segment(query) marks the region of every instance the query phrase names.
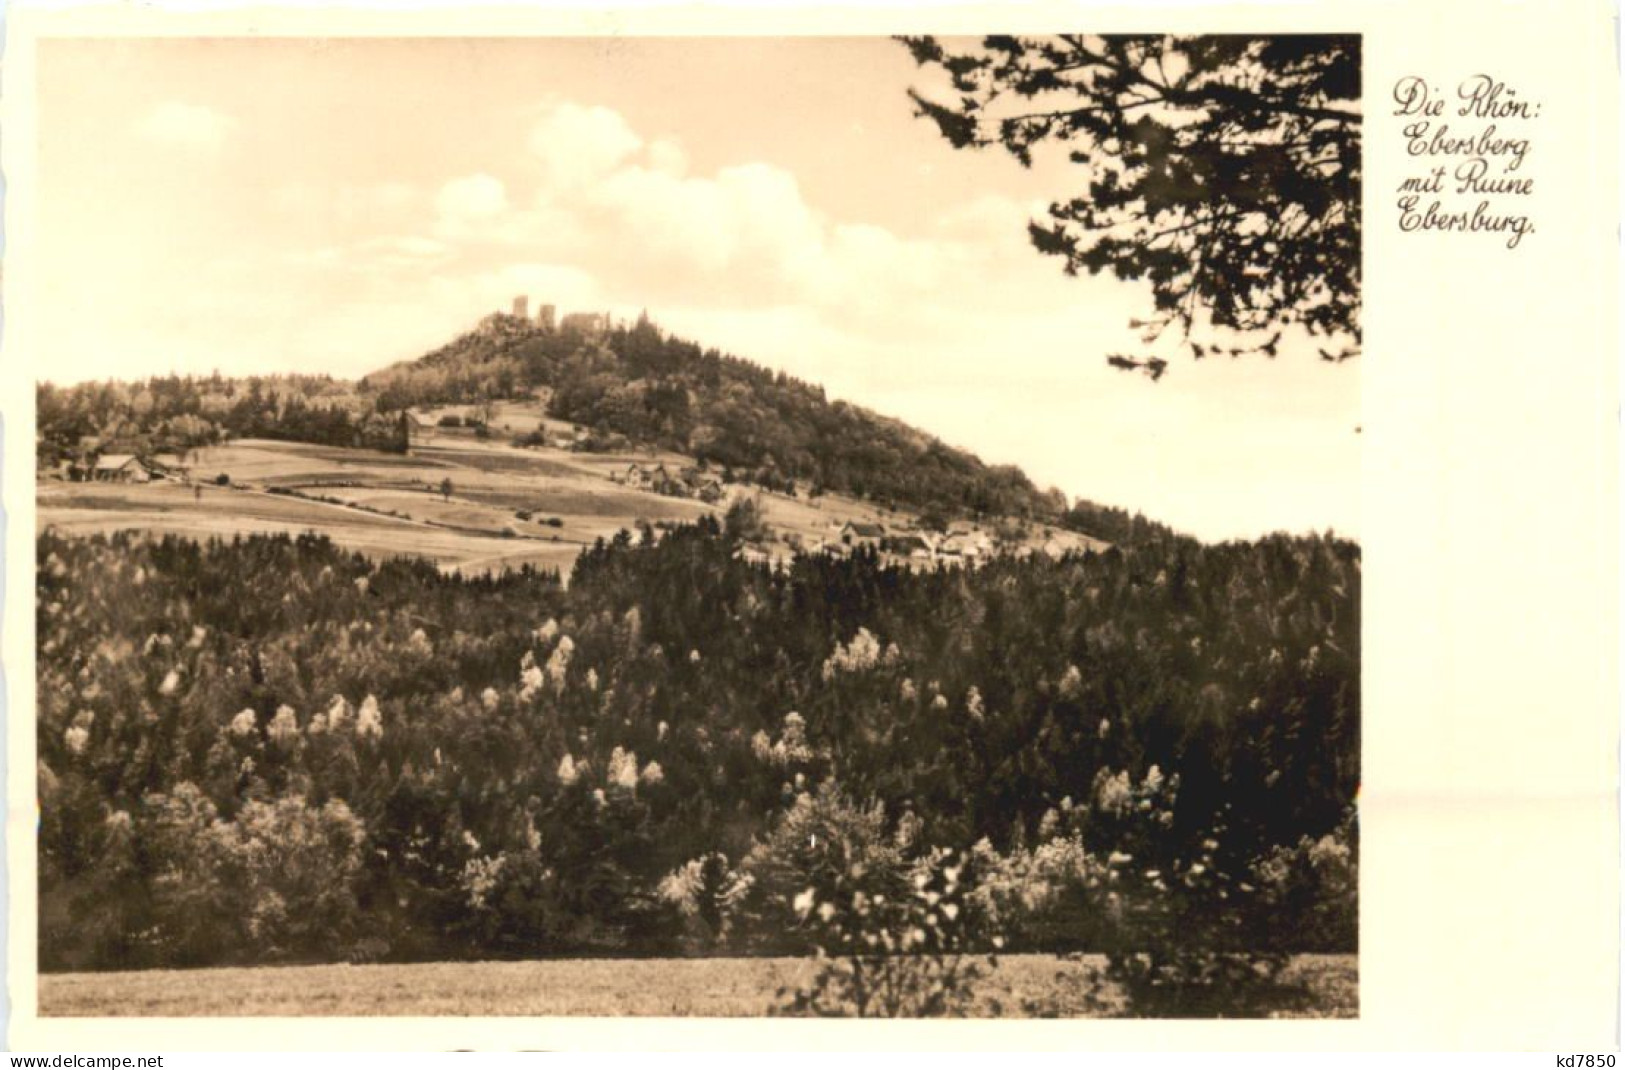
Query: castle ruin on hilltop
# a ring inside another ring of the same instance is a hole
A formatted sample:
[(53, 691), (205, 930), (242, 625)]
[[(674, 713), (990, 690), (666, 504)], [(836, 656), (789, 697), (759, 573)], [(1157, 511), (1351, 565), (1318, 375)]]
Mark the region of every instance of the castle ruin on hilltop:
[(557, 315), (557, 307), (553, 304), (538, 304), (533, 322), (529, 311), (529, 298), (526, 294), (513, 297), (511, 313), (505, 317), (500, 313), (495, 313), (482, 322), (482, 326), (494, 326), (504, 320), (517, 319), (535, 323), (536, 327), (549, 332), (556, 330), (571, 331), (587, 336), (598, 336), (607, 331), (612, 323), (608, 312), (581, 312), (566, 314), (560, 319)]

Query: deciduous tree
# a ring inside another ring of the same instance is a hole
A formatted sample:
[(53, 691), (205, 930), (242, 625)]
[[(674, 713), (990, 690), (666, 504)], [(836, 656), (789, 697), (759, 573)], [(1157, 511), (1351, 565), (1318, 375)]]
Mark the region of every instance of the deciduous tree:
[[(1323, 360), (1339, 361), (1357, 354), (1360, 340), (1360, 44), (1358, 36), (1059, 36), (1045, 38), (989, 36), (978, 46), (951, 48), (931, 36), (902, 38), (919, 65), (945, 73), (949, 95), (909, 91), (918, 109), (956, 149), (1001, 145), (1027, 167), (1043, 144), (1057, 142), (1083, 170), (1084, 189), (1049, 205), (1049, 220), (1029, 223), (1030, 236), (1038, 251), (1062, 257), (1069, 275), (1083, 270), (1151, 284), (1152, 310), (1132, 323), (1148, 348), (1172, 326), (1193, 356), (1257, 352), (1274, 357), (1285, 332), (1300, 328), (1317, 339)], [(1142, 368), (1158, 379), (1168, 364), (1161, 356), (1116, 354), (1108, 358), (1115, 366)]]

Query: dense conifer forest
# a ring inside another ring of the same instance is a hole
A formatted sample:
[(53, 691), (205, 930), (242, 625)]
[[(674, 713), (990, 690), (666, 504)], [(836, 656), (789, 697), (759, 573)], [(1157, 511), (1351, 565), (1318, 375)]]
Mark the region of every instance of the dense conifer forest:
[(721, 524), (708, 520), (663, 534), (623, 535), (584, 554), (569, 581), (530, 571), (467, 579), (406, 558), (376, 564), (312, 535), (201, 542), (137, 536), (38, 539), (38, 606), (41, 959), (47, 969), (351, 960), (798, 952), (811, 943), (805, 904), (832, 859), (887, 888), (950, 848), (963, 856), (977, 932), (1005, 947), (1059, 950), (1100, 946), (1170, 903), (1216, 904), (1252, 947), (1352, 951), (1357, 848), (1350, 815), (1359, 778), (1360, 551), (1352, 542), (1286, 535), (1212, 546), (1172, 537), (1102, 554), (996, 559), (977, 569), (908, 572), (867, 555), (800, 557), (783, 569), (745, 563)]

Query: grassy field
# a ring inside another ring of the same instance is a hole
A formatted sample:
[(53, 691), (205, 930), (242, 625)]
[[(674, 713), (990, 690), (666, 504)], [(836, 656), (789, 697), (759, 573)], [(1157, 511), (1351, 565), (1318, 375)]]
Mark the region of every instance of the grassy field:
[[(589, 1016), (750, 1017), (767, 1013), (780, 986), (806, 983), (815, 965), (806, 959), (667, 959), (663, 960), (582, 960), (358, 966), (340, 965), (41, 975), (39, 1015), (76, 1017), (305, 1016)], [(1085, 998), (1087, 969), (1103, 964), (1099, 958), (1061, 959), (1041, 954), (1001, 957), (997, 970), (978, 985), (977, 1016), (1090, 1016)], [(1356, 1017), (1359, 1010), (1355, 956), (1310, 955), (1295, 959), (1287, 977), (1303, 986), (1308, 1000), (1280, 1008), (1272, 1017)]]
[(229, 537), (256, 533), (285, 534), (319, 531), (345, 547), (379, 559), (407, 555), (428, 557), (448, 569), (487, 570), (528, 565), (567, 570), (582, 548), (581, 542), (552, 541), (542, 528), (531, 524), (535, 539), (514, 539), (473, 534), (436, 527), (418, 520), (386, 516), (322, 502), (240, 489), (204, 487), (198, 495), (190, 488), (169, 484), (142, 486), (71, 484), (41, 484), (37, 493), (37, 529), (51, 527), (65, 534), (87, 535), (134, 529), (156, 535), (177, 535), (190, 538)]
[[(880, 521), (893, 531), (911, 527), (915, 517), (841, 495), (826, 495), (814, 501), (735, 485), (718, 505), (659, 495), (614, 481), (634, 461), (680, 468), (689, 460), (666, 452), (586, 454), (561, 450), (517, 448), (503, 441), (460, 440), (416, 445), (409, 456), (268, 440), (244, 440), (200, 451), (191, 468), (197, 486), (162, 481), (144, 485), (38, 482), (38, 527), (83, 534), (132, 529), (205, 538), (255, 533), (323, 532), (342, 546), (380, 558), (409, 554), (429, 557), (447, 569), (494, 571), (528, 564), (568, 571), (577, 555), (597, 539), (648, 525), (691, 522), (708, 513), (721, 513), (733, 498), (748, 495), (757, 501), (770, 533), (764, 548), (770, 556), (786, 560), (798, 546), (812, 551), (833, 543), (847, 521)], [(1073, 550), (1104, 546), (1082, 535), (1036, 525), (1028, 539), (1034, 547), (1051, 540)]]
[[(287, 442), (248, 440), (201, 451), (192, 468), (198, 487), (165, 482), (140, 485), (39, 482), (37, 526), (80, 535), (130, 529), (203, 538), (255, 533), (321, 531), (345, 547), (379, 558), (402, 555), (428, 556), (449, 570), (492, 571), (526, 564), (568, 571), (576, 556), (596, 539), (645, 523), (692, 521), (710, 509), (697, 502), (657, 496), (616, 485), (606, 477), (615, 460), (599, 457), (588, 464), (571, 463), (574, 455), (561, 451), (522, 450), (498, 444), (421, 447), (408, 457)], [(447, 478), (454, 489), (448, 501), (439, 488)], [(527, 522), (514, 515), (523, 508), (537, 515)], [(220, 474), (229, 477), (230, 487), (214, 485)], [(541, 522), (556, 517), (559, 527)]]

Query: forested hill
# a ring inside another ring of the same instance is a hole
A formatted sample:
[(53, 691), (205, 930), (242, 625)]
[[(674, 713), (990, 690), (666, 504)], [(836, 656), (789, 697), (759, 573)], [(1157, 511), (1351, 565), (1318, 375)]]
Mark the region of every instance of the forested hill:
[(237, 438), (283, 439), (345, 448), (404, 449), (403, 409), (545, 396), (549, 415), (593, 430), (583, 447), (613, 451), (632, 444), (665, 447), (731, 471), (733, 478), (781, 491), (844, 493), (914, 511), (926, 522), (976, 516), (1042, 519), (1121, 546), (1172, 537), (1170, 529), (1126, 510), (1079, 499), (1069, 504), (1061, 490), (1040, 491), (1018, 467), (993, 465), (896, 420), (826, 396), (822, 388), (663, 332), (647, 320), (598, 332), (545, 328), (525, 318), (496, 314), (433, 353), (383, 369), (355, 383), (319, 376), (189, 377), (170, 375), (139, 381), (37, 386), (38, 462), (44, 468), (106, 452), (142, 455), (183, 452)]
[(498, 314), (439, 350), (371, 375), (362, 383), (379, 391), (380, 408), (459, 403), (514, 396), (541, 387), (550, 390), (549, 414), (607, 435), (620, 434), (638, 443), (665, 447), (747, 474), (769, 485), (796, 481), (815, 489), (843, 492), (919, 510), (1062, 519), (1069, 505), (1060, 490), (1040, 491), (1018, 467), (992, 465), (907, 425), (844, 402), (827, 400), (822, 388), (666, 333), (643, 317), (633, 326), (615, 326), (591, 337), (570, 329), (550, 330), (523, 318)]
[(1209, 923), (1262, 949), (1355, 950), (1353, 797), (1360, 780), (1360, 559), (1357, 545), (1315, 536), (1207, 546), (1183, 541), (1060, 559), (1000, 557), (978, 569), (910, 571), (868, 553), (802, 556), (782, 570), (746, 562), (720, 522), (708, 517), (659, 538), (622, 535), (585, 553), (567, 585), (531, 570), (464, 579), (407, 557), (376, 564), (314, 536), (200, 541), (127, 534), (77, 540), (46, 531), (38, 540), (41, 965), (71, 969), (333, 960), (807, 952), (813, 932), (796, 897), (861, 859), (868, 893), (909, 894), (913, 860), (969, 848), (979, 895), (968, 908), (1024, 950), (1109, 949), (1116, 926), (1168, 926), (1166, 940), (1200, 939)]

